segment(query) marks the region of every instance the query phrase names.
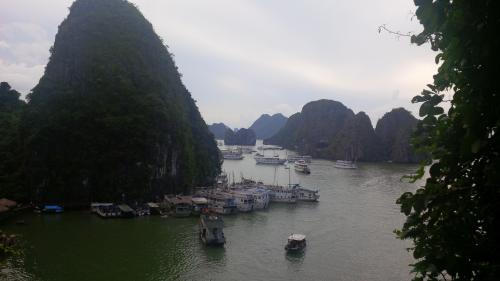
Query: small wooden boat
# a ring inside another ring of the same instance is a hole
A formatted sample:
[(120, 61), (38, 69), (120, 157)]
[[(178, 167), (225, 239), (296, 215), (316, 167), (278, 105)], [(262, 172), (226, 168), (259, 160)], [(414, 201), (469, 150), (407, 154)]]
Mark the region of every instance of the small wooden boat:
[(298, 252), (304, 250), (306, 246), (306, 236), (302, 234), (292, 234), (288, 237), (288, 241), (286, 247), (285, 245), (285, 250), (289, 252)]

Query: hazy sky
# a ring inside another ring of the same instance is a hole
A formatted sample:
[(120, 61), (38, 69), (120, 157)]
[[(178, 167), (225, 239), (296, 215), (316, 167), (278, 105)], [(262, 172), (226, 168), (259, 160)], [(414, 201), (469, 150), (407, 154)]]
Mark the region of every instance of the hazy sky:
[[(248, 127), (260, 114), (280, 112), (287, 116), (299, 111), (306, 102), (324, 98), (340, 101), (355, 111), (365, 111), (375, 123), (386, 112), (395, 107), (405, 107), (415, 113), (417, 108), (408, 101), (419, 92), (430, 82), (437, 68), (434, 62), (434, 55), (427, 46), (410, 45), (408, 38), (398, 38), (387, 33), (378, 34), (378, 26), (384, 24), (396, 30), (418, 32), (422, 28), (413, 16), (415, 9), (412, 0), (304, 0), (300, 1), (286, 0), (133, 0), (168, 46), (183, 76), (183, 81), (192, 94), (206, 122), (223, 122), (232, 127)], [(42, 75), (60, 22), (67, 16), (72, 0), (0, 0), (0, 80), (9, 82), (12, 87), (26, 95), (36, 84)]]

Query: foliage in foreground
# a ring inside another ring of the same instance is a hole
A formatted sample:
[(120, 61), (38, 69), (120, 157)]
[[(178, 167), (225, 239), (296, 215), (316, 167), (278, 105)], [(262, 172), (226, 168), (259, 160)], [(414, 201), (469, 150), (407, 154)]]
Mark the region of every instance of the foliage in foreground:
[[(500, 175), (499, 140), (500, 112), (497, 108), (500, 101), (500, 96), (497, 78), (500, 77), (499, 58), (500, 11), (498, 1), (430, 0), (414, 0), (417, 7), (417, 16), (424, 28), (421, 33), (412, 37), (412, 42), (421, 45), (429, 41), (432, 49), (438, 52), (436, 62), (441, 64), (432, 84), (419, 95), (413, 98), (412, 102), (421, 104), (419, 115), (424, 119), (418, 126), (413, 143), (422, 150), (431, 153), (433, 160), (429, 169), (430, 175), (426, 180), (425, 185), (414, 193), (404, 193), (398, 201), (407, 219), (401, 230), (396, 232), (401, 239), (411, 239), (414, 243), (413, 254), (417, 262), (413, 264), (414, 280), (498, 280), (500, 275), (500, 239), (498, 215), (500, 211)], [(443, 91), (450, 91), (454, 93), (448, 113), (441, 106), (444, 98)], [(423, 166), (414, 178), (422, 178)]]

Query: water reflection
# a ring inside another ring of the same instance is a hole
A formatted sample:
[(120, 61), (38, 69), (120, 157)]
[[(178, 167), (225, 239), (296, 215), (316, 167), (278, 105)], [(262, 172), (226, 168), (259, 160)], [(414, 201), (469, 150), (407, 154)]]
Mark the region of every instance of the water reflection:
[(303, 262), (305, 258), (306, 251), (305, 249), (302, 251), (287, 251), (285, 252), (285, 256), (286, 260), (290, 262), (295, 265), (301, 265)]
[(207, 246), (200, 242), (201, 248), (202, 246), (202, 251), (204, 258), (209, 264), (214, 265), (221, 266), (225, 265), (226, 251), (225, 246)]

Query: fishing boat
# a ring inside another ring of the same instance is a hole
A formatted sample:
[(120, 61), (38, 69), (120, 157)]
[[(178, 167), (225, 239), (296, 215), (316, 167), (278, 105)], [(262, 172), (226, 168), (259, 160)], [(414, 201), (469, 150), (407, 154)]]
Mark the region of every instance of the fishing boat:
[(308, 165), (305, 160), (298, 160), (294, 162), (294, 167), (295, 171), (300, 173), (309, 174), (311, 173), (310, 169), (308, 166)]
[(337, 160), (335, 163), (334, 167), (336, 168), (343, 169), (357, 169), (357, 165), (353, 161), (345, 160)]
[(305, 161), (307, 163), (311, 163), (312, 159), (312, 157), (308, 155), (290, 155), (287, 157), (287, 161), (289, 162), (293, 162), (301, 160)]
[(199, 226), (200, 236), (201, 240), (207, 245), (221, 245), (225, 244), (225, 237), (223, 231), (223, 227), (224, 225), (222, 216), (215, 214), (200, 214), (200, 221)]
[(286, 159), (279, 158), (279, 157), (280, 156), (276, 155), (272, 157), (260, 156), (253, 157), (255, 158), (256, 164), (260, 164), (277, 165), (283, 165), (286, 161)]
[(286, 243), (285, 250), (288, 252), (297, 252), (302, 251), (305, 249), (306, 245), (306, 236), (302, 234), (291, 234), (288, 238), (287, 245)]

